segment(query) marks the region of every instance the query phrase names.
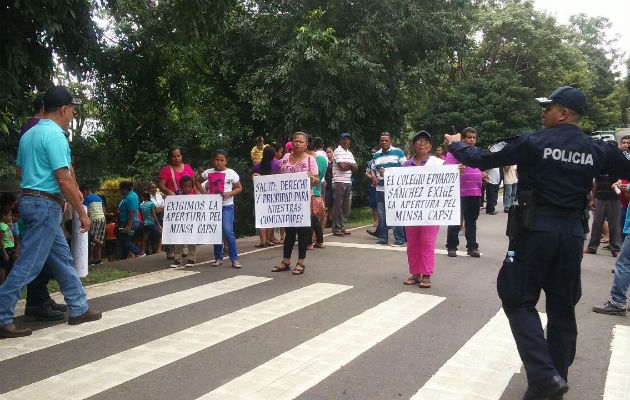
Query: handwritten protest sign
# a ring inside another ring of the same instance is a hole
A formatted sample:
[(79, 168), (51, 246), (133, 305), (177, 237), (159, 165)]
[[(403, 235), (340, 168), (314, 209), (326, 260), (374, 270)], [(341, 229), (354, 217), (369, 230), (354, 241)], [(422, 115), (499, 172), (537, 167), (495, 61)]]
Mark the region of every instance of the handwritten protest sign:
[(163, 244), (217, 244), (222, 243), (222, 196), (217, 194), (210, 195), (205, 194), (201, 195), (183, 195), (167, 196), (165, 200), (164, 211), (162, 239)]
[(385, 169), (384, 181), (386, 214), (387, 226), (455, 225), (460, 225), (460, 192), (459, 173), (457, 165), (444, 165), (438, 166), (401, 167)]
[(256, 221), (255, 228), (290, 227), (311, 226), (310, 213), (311, 189), (310, 180), (306, 172), (260, 176), (253, 177)]

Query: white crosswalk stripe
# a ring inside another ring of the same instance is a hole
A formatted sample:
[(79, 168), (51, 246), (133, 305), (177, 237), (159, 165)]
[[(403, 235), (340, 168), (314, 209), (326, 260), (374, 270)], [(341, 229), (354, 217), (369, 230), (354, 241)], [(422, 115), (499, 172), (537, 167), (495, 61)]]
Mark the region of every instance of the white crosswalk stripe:
[[(418, 400), (499, 400), (513, 375), (520, 371), (521, 361), (513, 339), (507, 318), (501, 309), (495, 316), (487, 323), (450, 359), (429, 380), (411, 399)], [(541, 320), (545, 326), (546, 318), (541, 313)]]
[[(196, 271), (191, 271), (178, 268), (162, 270), (157, 271), (91, 285), (83, 287), (89, 300), (118, 293), (125, 291), (139, 288), (197, 274), (200, 272)], [(17, 303), (15, 314), (20, 315), (24, 314), (25, 300), (21, 300)], [(64, 299), (62, 293), (55, 293), (50, 296), (56, 303), (63, 303)]]
[[(311, 397), (321, 395), (319, 386), (329, 395), (323, 387), (330, 381), (333, 387), (342, 367), (352, 371), (360, 366), (361, 354), (377, 351), (405, 336), (396, 333), (408, 325), (423, 330), (424, 323), (410, 324), (432, 309), (449, 305), (444, 297), (403, 291), (370, 308), (349, 314), (342, 323), (290, 349), (275, 352), (272, 348), (263, 360), (242, 370), (236, 368), (216, 381), (197, 383), (196, 391), (185, 398), (201, 396), (197, 400), (220, 399), (295, 399), (310, 390), (315, 391)], [(107, 352), (102, 359), (88, 358), (83, 366), (78, 362), (64, 372), (63, 365), (56, 367), (56, 376), (49, 373), (10, 387), (15, 390), (0, 394), (0, 399), (83, 399), (97, 395), (109, 395), (106, 391), (162, 368), (176, 368), (171, 364), (214, 346), (221, 353), (221, 344), (236, 336), (349, 290), (352, 286), (327, 283), (316, 283), (252, 305), (146, 343), (137, 340), (132, 348), (117, 353)], [(513, 377), (521, 371), (522, 366), (504, 311), (500, 310), (469, 338), (461, 348), (447, 350), (454, 353), (424, 384), (418, 383), (406, 388), (411, 392), (422, 386), (410, 399), (419, 400), (500, 400)], [(122, 327), (109, 335), (125, 335), (125, 325), (239, 290), (250, 288), (260, 283), (269, 282), (271, 278), (242, 275), (206, 284), (106, 312), (102, 320), (78, 326), (61, 324), (42, 329), (27, 337), (0, 341), (0, 362), (92, 335), (89, 340), (100, 340), (99, 333), (112, 328)], [(630, 326), (616, 325), (613, 330), (610, 359), (602, 400), (630, 400)], [(184, 270), (169, 270), (147, 276), (127, 278), (89, 288), (90, 297), (104, 296), (198, 273)], [(346, 301), (359, 293), (352, 291), (342, 298)], [(541, 313), (541, 321), (546, 325), (546, 315)], [(432, 312), (423, 318), (435, 318)], [(239, 349), (231, 356), (240, 357)], [(17, 359), (13, 363), (20, 363), (25, 360)], [(357, 247), (349, 242), (346, 247)], [(331, 310), (336, 308), (331, 300)]]
[(36, 399), (84, 399), (160, 368), (281, 317), (333, 296), (351, 288), (351, 286), (322, 283), (316, 283), (256, 304), (167, 336), (113, 355), (3, 394), (2, 399), (7, 400), (31, 398)]
[(611, 357), (608, 369), (604, 392), (603, 400), (630, 400), (630, 327), (620, 325), (616, 325), (613, 330), (613, 339), (611, 345)]
[(446, 298), (427, 295), (403, 292), (349, 320), (298, 346), (207, 394), (198, 400), (221, 399), (293, 399), (318, 383), (372, 347), (442, 302)]
[(34, 335), (7, 341), (0, 341), (0, 361), (5, 360), (72, 340), (156, 315), (171, 310), (202, 301), (270, 280), (272, 278), (266, 278), (243, 275), (204, 285), (130, 305), (103, 313), (103, 319), (80, 325), (74, 325), (60, 324), (39, 330)]

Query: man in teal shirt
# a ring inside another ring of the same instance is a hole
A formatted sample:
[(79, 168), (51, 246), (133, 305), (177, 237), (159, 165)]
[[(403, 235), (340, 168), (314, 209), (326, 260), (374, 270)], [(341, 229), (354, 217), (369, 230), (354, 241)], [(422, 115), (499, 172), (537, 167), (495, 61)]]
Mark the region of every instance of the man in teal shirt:
[(78, 211), (82, 232), (89, 230), (90, 220), (82, 205), (83, 199), (72, 171), (69, 145), (64, 133), (72, 120), (75, 103), (71, 95), (65, 87), (58, 86), (50, 88), (44, 95), (45, 114), (43, 119), (25, 133), (20, 140), (17, 162), (16, 175), (21, 181), (22, 195), (19, 202), (20, 214), (24, 222), (26, 231), (21, 243), (22, 250), (14, 265), (11, 273), (0, 289), (0, 337), (10, 338), (30, 335), (32, 330), (17, 328), (13, 322), (15, 307), (24, 286), (33, 280), (40, 272), (45, 262), (50, 265), (67, 303), (69, 311), (68, 323), (73, 325), (100, 319), (101, 313), (89, 309), (82, 284), (74, 268), (71, 254), (61, 228), (62, 214), (66, 200)]

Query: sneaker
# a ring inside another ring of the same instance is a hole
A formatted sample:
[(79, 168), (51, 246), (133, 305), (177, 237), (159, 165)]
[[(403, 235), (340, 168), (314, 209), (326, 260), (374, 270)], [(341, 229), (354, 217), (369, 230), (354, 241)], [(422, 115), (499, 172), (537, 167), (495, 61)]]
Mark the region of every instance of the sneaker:
[(381, 241), (380, 240), (375, 243), (378, 245), (386, 245), (389, 243)]
[(242, 268), (242, 263), (241, 265), (240, 261), (237, 260), (232, 262), (232, 268), (234, 268), (238, 269)]
[(212, 267), (215, 267), (222, 266), (223, 262), (223, 260), (220, 260), (216, 259), (212, 261), (211, 261), (209, 265)]
[(615, 304), (610, 300), (602, 305), (597, 305), (593, 306), (592, 311), (598, 313), (603, 314), (614, 315), (625, 316), (626, 312), (626, 307), (621, 307)]
[(367, 233), (375, 237), (379, 237), (378, 236), (376, 228), (375, 230), (366, 229), (366, 233)]
[(404, 247), (405, 245), (405, 243), (403, 242), (396, 242), (389, 245), (392, 247)]
[(480, 257), (480, 253), (478, 249), (471, 249), (467, 251), (467, 255), (471, 257), (478, 258)]
[(186, 266), (194, 266), (196, 264), (196, 260), (192, 259), (188, 259), (186, 263)]
[(456, 250), (447, 250), (447, 253), (448, 257), (457, 257), (457, 253)]
[(171, 268), (176, 268), (182, 266), (183, 264), (181, 260), (174, 260), (170, 265)]
[(141, 253), (136, 255), (136, 259), (137, 258), (145, 257), (146, 255), (146, 253), (145, 252), (141, 252)]

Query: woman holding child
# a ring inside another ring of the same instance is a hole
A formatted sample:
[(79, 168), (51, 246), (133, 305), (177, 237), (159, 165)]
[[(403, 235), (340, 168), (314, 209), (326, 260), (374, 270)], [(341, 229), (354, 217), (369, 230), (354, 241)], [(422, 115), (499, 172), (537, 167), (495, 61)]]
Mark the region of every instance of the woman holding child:
[[(179, 192), (181, 193), (180, 181), (183, 176), (189, 176), (194, 179), (194, 171), (190, 165), (183, 163), (182, 153), (179, 147), (169, 149), (167, 160), (168, 165), (164, 166), (160, 171), (158, 175), (158, 186), (161, 192), (166, 195), (173, 195)], [(164, 245), (163, 247), (167, 253), (167, 259), (174, 259), (174, 247), (171, 245)]]

